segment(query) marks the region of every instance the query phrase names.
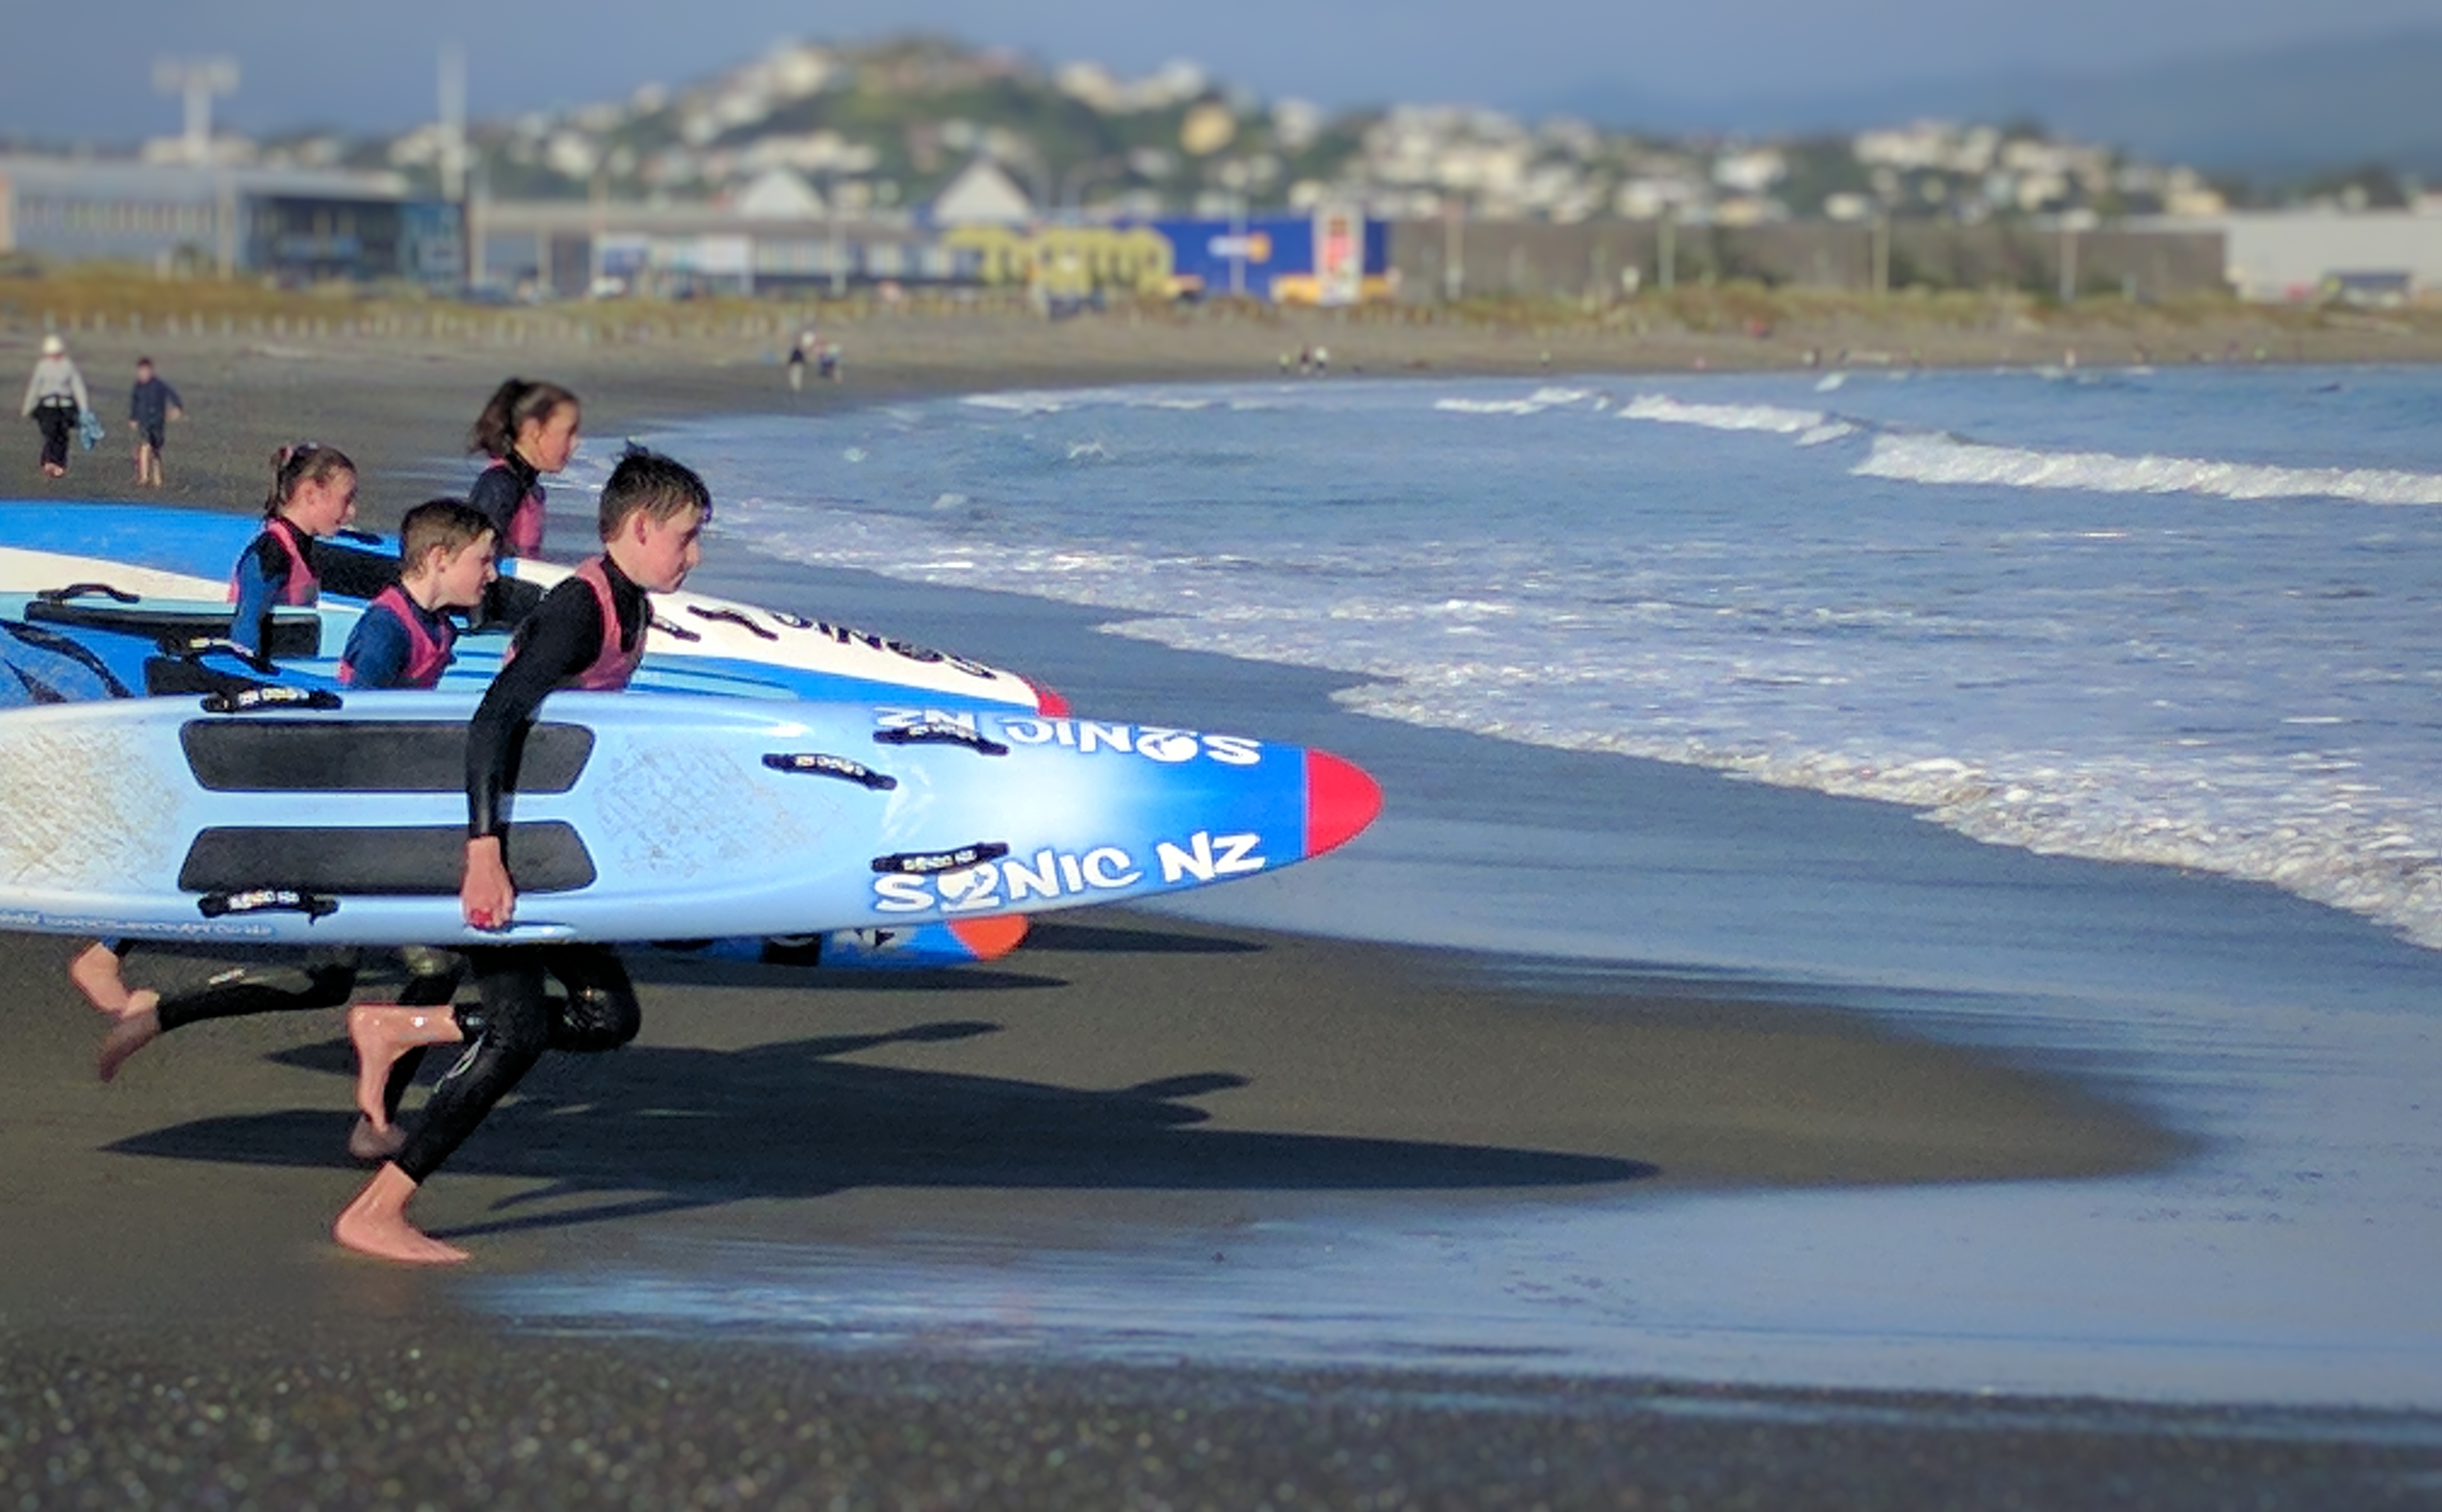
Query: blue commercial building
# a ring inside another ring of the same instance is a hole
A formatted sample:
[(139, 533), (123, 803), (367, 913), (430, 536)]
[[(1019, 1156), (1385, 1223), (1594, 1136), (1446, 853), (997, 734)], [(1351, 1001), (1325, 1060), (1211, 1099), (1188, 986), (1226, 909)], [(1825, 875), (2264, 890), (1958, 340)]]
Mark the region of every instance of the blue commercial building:
[(1239, 296), (1284, 303), (1346, 304), (1391, 294), (1390, 226), (1350, 210), (1325, 208), (1309, 214), (1273, 213), (1229, 219), (1158, 219), (1140, 223), (1172, 245), (1174, 286), (1183, 295)]

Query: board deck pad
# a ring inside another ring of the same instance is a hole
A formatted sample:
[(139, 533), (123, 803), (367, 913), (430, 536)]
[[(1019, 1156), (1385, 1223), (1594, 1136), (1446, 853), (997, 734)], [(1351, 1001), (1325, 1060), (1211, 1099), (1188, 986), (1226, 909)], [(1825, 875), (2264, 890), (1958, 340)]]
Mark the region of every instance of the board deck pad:
[[(307, 826), (208, 828), (197, 834), (180, 868), (178, 885), (199, 895), (280, 889), (336, 896), (458, 896), (464, 876), (466, 836), (464, 824), (405, 827)], [(567, 891), (592, 884), (597, 874), (575, 828), (562, 821), (511, 826), (503, 846), (519, 891), (540, 894)]]
[[(248, 720), (192, 720), (182, 727), (179, 738), (190, 770), (200, 786), (211, 792), (464, 792), (466, 789), (466, 726), (422, 720), (311, 720), (259, 717)], [(534, 793), (564, 793), (575, 784), (593, 750), (593, 734), (581, 726), (554, 721), (538, 723), (529, 732), (513, 785), (519, 791)]]

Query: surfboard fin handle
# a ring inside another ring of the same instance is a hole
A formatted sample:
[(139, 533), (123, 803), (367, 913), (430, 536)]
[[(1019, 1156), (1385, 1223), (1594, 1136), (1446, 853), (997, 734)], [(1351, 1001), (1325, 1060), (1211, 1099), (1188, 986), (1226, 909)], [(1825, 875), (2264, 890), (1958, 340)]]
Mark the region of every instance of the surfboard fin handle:
[(884, 874), (933, 875), (966, 869), (1008, 855), (1011, 847), (1005, 843), (986, 841), (940, 851), (896, 853), (872, 858), (871, 865), (873, 872)]
[(204, 712), (226, 715), (237, 715), (262, 711), (305, 709), (319, 711), (337, 710), (343, 706), (340, 696), (326, 689), (313, 689), (278, 685), (264, 685), (208, 694), (201, 700)]
[(770, 753), (761, 757), (765, 767), (777, 772), (829, 776), (856, 783), (873, 791), (889, 791), (898, 787), (898, 779), (843, 756), (821, 753)]
[(1009, 747), (954, 721), (935, 720), (878, 731), (874, 735), (875, 742), (891, 745), (953, 744), (964, 746), (985, 756), (999, 756), (1009, 755)]
[(338, 911), (338, 900), (328, 896), (286, 888), (262, 888), (240, 891), (212, 892), (200, 898), (196, 906), (206, 919), (266, 912), (297, 912), (316, 920)]
[(701, 633), (656, 614), (650, 620), (650, 629), (688, 643), (702, 642), (702, 637)]
[(40, 591), (35, 596), (40, 600), (52, 603), (63, 603), (82, 596), (103, 595), (124, 606), (141, 603), (141, 595), (119, 589), (107, 583), (90, 581), (71, 584), (62, 588)]
[(704, 620), (737, 624), (766, 642), (777, 642), (778, 634), (755, 622), (751, 617), (737, 610), (726, 608), (709, 608), (698, 605), (688, 605), (687, 612)]

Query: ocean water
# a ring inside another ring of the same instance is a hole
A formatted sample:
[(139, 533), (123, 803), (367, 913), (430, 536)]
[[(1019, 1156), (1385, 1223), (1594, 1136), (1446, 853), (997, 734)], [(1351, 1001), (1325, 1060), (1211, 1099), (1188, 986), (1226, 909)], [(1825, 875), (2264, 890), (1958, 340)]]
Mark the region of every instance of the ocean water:
[(2442, 945), (2442, 378), (2427, 371), (2211, 370), (1624, 379), (1536, 385), (1400, 381), (978, 395), (809, 422), (774, 418), (691, 427), (674, 446), (715, 461), (721, 538), (782, 559), (1131, 610), (1118, 630), (1177, 647), (1366, 675), (1348, 707), (1415, 724), (1722, 769), (1765, 782), (1891, 801), (1977, 839), (2049, 853), (2165, 864), (2269, 883)]
[[(1213, 1267), (1209, 1234), (1155, 1229), (1052, 1245), (957, 1225), (875, 1245), (649, 1244), (606, 1268), (501, 1283), (498, 1306), (547, 1325), (755, 1329), (838, 1346), (944, 1347), (1296, 1363), (1369, 1362), (1828, 1384), (2442, 1409), (2442, 1139), (2432, 1088), (2442, 1084), (2442, 773), (2434, 761), (2442, 373), (2419, 370), (2214, 369), (1328, 382), (978, 394), (812, 417), (715, 417), (648, 438), (702, 466), (721, 501), (707, 588), (809, 610), (870, 573), (941, 624), (883, 627), (1007, 662), (1006, 647), (953, 638), (1051, 623), (1087, 652), (1074, 695), (1343, 750), (1384, 778), (1386, 816), (1342, 854), (1181, 902), (1205, 918), (1470, 948), (1546, 989), (1659, 974), (1786, 991), (2093, 1078), (2193, 1139), (2170, 1168), (2110, 1180), (1923, 1189), (1457, 1202), (1380, 1193), (1267, 1202)], [(1319, 715), (1283, 689), (1337, 689)]]

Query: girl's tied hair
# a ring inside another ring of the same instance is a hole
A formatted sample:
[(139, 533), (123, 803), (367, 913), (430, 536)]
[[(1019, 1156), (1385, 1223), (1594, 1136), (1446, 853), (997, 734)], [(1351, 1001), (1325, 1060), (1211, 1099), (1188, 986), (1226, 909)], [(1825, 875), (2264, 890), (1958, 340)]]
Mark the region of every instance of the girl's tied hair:
[(470, 428), (468, 451), (503, 459), (513, 452), (519, 431), (527, 422), (545, 423), (561, 406), (579, 407), (579, 400), (571, 391), (555, 383), (511, 377), (498, 387)]
[(355, 474), (357, 470), (351, 460), (337, 448), (309, 441), (281, 447), (272, 455), (273, 482), (264, 508), (266, 518), (278, 515), (299, 489), (307, 483), (323, 483), (337, 474)]

